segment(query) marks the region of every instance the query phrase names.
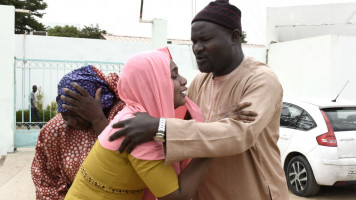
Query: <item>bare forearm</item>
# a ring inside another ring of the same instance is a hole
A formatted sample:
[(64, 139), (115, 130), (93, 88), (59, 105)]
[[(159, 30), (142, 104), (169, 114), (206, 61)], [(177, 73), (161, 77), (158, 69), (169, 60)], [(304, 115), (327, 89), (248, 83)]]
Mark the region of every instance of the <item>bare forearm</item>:
[(107, 125), (108, 127), (109, 123), (108, 119), (104, 116), (100, 116), (96, 118), (95, 117), (94, 121), (91, 122), (94, 130), (97, 135), (99, 135), (106, 127)]
[(193, 197), (197, 191), (198, 188), (204, 179), (209, 168), (212, 159), (210, 158), (196, 158), (191, 161), (191, 162), (182, 172), (179, 176), (179, 180), (180, 192), (185, 198), (182, 199), (189, 199), (193, 198)]
[(194, 158), (189, 164), (180, 174), (178, 178), (179, 178), (179, 189), (168, 195), (164, 197), (158, 198), (160, 200), (189, 200), (193, 198), (200, 184), (201, 184), (205, 177), (212, 159), (210, 158)]

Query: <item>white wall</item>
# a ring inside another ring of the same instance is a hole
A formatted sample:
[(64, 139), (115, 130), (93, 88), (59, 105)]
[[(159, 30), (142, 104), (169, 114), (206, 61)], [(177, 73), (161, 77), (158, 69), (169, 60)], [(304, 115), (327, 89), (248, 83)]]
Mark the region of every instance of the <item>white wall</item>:
[[(88, 61), (124, 62), (131, 56), (137, 53), (150, 50), (152, 47), (152, 43), (145, 43), (122, 41), (108, 40), (86, 39), (78, 38), (56, 37), (47, 36), (25, 35), (15, 35), (15, 55), (17, 58), (36, 59), (65, 60)], [(167, 44), (174, 58), (175, 62), (179, 63), (185, 67), (189, 67), (197, 69), (194, 54), (193, 56), (191, 45), (181, 45)], [(242, 47), (245, 55), (254, 57), (262, 62), (266, 62), (266, 49), (263, 47), (254, 47), (247, 45)]]
[(254, 58), (264, 63), (266, 63), (266, 48), (262, 47), (255, 47), (247, 45), (242, 45), (242, 48), (245, 56), (249, 56)]
[(0, 25), (1, 29), (0, 34), (0, 67), (1, 73), (0, 83), (1, 87), (0, 88), (0, 125), (1, 129), (0, 134), (0, 156), (5, 155), (9, 152), (12, 152), (14, 147), (14, 135), (13, 137), (14, 129), (14, 67), (14, 42), (14, 6), (4, 6), (0, 5)]
[(333, 95), (336, 96), (339, 90), (340, 91), (347, 81), (350, 81), (338, 98), (342, 98), (356, 100), (356, 53), (356, 37), (344, 36), (333, 36), (332, 45), (332, 58), (331, 62), (332, 66), (331, 79), (332, 86), (334, 91)]
[(271, 41), (278, 42), (282, 42), (319, 36), (326, 35), (335, 35), (356, 36), (356, 3), (337, 3), (339, 4), (314, 5), (300, 6), (267, 8), (266, 29), (266, 44), (270, 44)]
[[(25, 35), (15, 35), (15, 54), (16, 58), (36, 59), (57, 60), (86, 61), (122, 62), (123, 63), (131, 56), (138, 53), (152, 49), (152, 43), (144, 43), (124, 41), (110, 40), (84, 39), (78, 38), (56, 37), (47, 36)], [(188, 79), (188, 86), (199, 71), (197, 67), (194, 54), (193, 54), (191, 45), (181, 45), (167, 44), (170, 50), (173, 58), (179, 68), (180, 73)], [(43, 78), (33, 78), (37, 72), (38, 76), (43, 76), (40, 70), (33, 70), (31, 77), (31, 85), (28, 86), (28, 80), (26, 76), (24, 81), (25, 87), (25, 93), (23, 98), (25, 99), (24, 106), (25, 110), (28, 106), (28, 97), (32, 85), (35, 84), (39, 86), (43, 85)], [(243, 48), (245, 55), (254, 57), (262, 62), (266, 62), (266, 49), (263, 47), (257, 47), (249, 45), (243, 46)], [(56, 92), (56, 83), (51, 87), (51, 91), (45, 91), (45, 105), (54, 100), (53, 98)], [(22, 79), (21, 74), (19, 71), (17, 77), (18, 82)], [(17, 106), (19, 109), (22, 105), (21, 101), (17, 101)], [(18, 99), (21, 99), (21, 94), (18, 90)], [(21, 83), (18, 83), (18, 89)]]
[(284, 90), (284, 97), (325, 97), (331, 99), (335, 98), (347, 80), (351, 80), (341, 94), (339, 98), (352, 100), (356, 100), (356, 68), (354, 63), (356, 63), (356, 56), (353, 55), (356, 50), (356, 37), (349, 37), (332, 35), (324, 36), (273, 44), (270, 47), (268, 55), (269, 66), (275, 71), (281, 82)]
[(153, 46), (149, 43), (142, 43), (119, 41), (114, 41), (91, 39), (56, 37), (45, 36), (25, 35), (15, 35), (15, 55), (17, 58), (36, 59), (64, 60), (87, 61), (125, 62), (131, 55), (144, 51), (150, 50)]

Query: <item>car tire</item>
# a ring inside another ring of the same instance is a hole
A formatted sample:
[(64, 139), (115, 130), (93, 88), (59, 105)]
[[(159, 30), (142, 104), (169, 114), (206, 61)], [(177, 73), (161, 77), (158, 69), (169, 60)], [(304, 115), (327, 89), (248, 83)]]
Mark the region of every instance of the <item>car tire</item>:
[(314, 175), (310, 165), (306, 158), (302, 156), (294, 156), (289, 162), (286, 171), (286, 176), (288, 187), (295, 195), (303, 197), (316, 195), (319, 191), (320, 190), (320, 186), (316, 183)]

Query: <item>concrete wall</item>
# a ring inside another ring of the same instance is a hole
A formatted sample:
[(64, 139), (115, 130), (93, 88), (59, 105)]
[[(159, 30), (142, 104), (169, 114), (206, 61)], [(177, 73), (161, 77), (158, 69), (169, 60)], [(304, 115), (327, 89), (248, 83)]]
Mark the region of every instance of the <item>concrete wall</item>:
[(14, 6), (4, 6), (0, 5), (0, 25), (1, 29), (0, 34), (0, 67), (1, 71), (0, 82), (1, 87), (0, 88), (0, 125), (1, 129), (0, 134), (0, 156), (5, 155), (9, 152), (12, 152), (14, 147), (14, 106), (14, 65), (14, 24)]
[[(144, 43), (123, 41), (109, 40), (84, 39), (78, 38), (55, 37), (47, 36), (24, 35), (15, 35), (15, 54), (16, 58), (36, 59), (57, 60), (88, 61), (122, 62), (125, 63), (129, 57), (140, 52), (148, 51), (153, 48), (151, 43)], [(191, 45), (179, 45), (169, 44), (168, 46), (182, 76), (186, 77), (188, 81), (188, 85), (199, 71), (197, 67), (194, 54), (193, 54)], [(266, 49), (262, 47), (257, 47), (248, 45), (243, 48), (245, 55), (254, 57), (258, 60), (265, 62), (266, 60)], [(40, 70), (31, 72), (31, 85), (36, 84), (40, 86), (43, 84), (42, 78), (43, 74)], [(45, 105), (54, 100), (54, 95), (56, 92), (56, 83), (51, 87), (53, 92), (45, 91), (46, 95), (44, 101)], [(27, 77), (25, 77), (24, 85), (25, 87), (24, 95), (25, 101), (24, 108), (28, 108), (28, 95), (31, 89), (28, 85)], [(17, 106), (19, 109), (22, 105), (21, 101), (17, 101)], [(17, 80), (21, 81), (21, 74), (17, 73)], [(20, 92), (16, 95), (21, 98)], [(54, 94), (50, 98), (48, 94)], [(19, 89), (19, 84), (17, 88)]]
[(45, 36), (25, 35), (15, 35), (15, 55), (17, 58), (36, 59), (63, 60), (67, 60), (84, 61), (88, 60), (93, 61), (120, 62), (125, 62), (129, 56), (142, 51), (147, 51), (152, 48), (150, 43), (144, 43), (126, 42), (114, 41), (91, 39), (56, 37)]
[(310, 5), (304, 6), (282, 7), (267, 8), (266, 29), (266, 44), (270, 44), (271, 41), (278, 42), (282, 42), (325, 35), (335, 35), (356, 36), (356, 3), (337, 3), (339, 4)]
[(348, 80), (350, 81), (341, 94), (339, 98), (352, 100), (356, 100), (356, 66), (355, 68), (356, 58), (353, 53), (356, 52), (356, 37), (352, 37), (332, 35), (323, 36), (274, 44), (270, 46), (268, 57), (269, 65), (277, 74), (282, 84), (284, 91), (284, 97), (292, 98), (295, 97), (325, 97), (330, 99), (334, 99)]
[(242, 45), (242, 48), (245, 56), (249, 56), (254, 58), (264, 63), (266, 63), (266, 48), (262, 47), (264, 48), (259, 47), (255, 47), (252, 45)]
[[(344, 98), (349, 99), (356, 100), (356, 58), (355, 54), (356, 50), (356, 37), (344, 36), (332, 36), (332, 46), (331, 67), (332, 65), (331, 80), (332, 86), (334, 91), (340, 91), (346, 82), (349, 81), (348, 85), (344, 89), (339, 98)], [(333, 95), (337, 95), (334, 92)]]
[[(152, 47), (152, 43), (144, 43), (123, 41), (105, 40), (74, 38), (43, 36), (30, 35), (15, 35), (15, 55), (17, 58), (36, 59), (65, 60), (88, 61), (86, 60), (94, 61), (117, 62), (124, 62), (131, 56), (137, 53), (150, 50)], [(197, 69), (195, 58), (190, 45), (181, 45), (167, 44), (175, 61), (180, 68), (190, 68)], [(266, 49), (263, 47), (255, 47), (247, 45), (243, 46), (243, 50), (247, 56), (251, 56), (262, 62), (266, 62)]]

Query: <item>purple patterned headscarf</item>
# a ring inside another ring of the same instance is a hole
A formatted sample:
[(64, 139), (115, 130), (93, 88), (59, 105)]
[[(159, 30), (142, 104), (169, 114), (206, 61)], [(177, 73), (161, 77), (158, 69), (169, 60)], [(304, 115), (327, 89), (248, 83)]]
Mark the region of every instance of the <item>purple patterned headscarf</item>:
[(88, 65), (89, 66), (84, 66), (69, 73), (64, 76), (60, 81), (58, 85), (58, 96), (56, 97), (57, 105), (57, 112), (62, 113), (60, 112), (65, 112), (69, 111), (62, 107), (62, 104), (68, 104), (61, 100), (60, 96), (63, 95), (68, 96), (62, 90), (63, 88), (67, 88), (74, 91), (78, 93), (71, 84), (75, 82), (82, 87), (93, 97), (95, 97), (96, 90), (99, 88), (102, 88), (101, 93), (101, 101), (103, 109), (109, 108), (114, 102), (115, 96), (114, 92), (109, 89), (109, 85), (97, 75), (92, 66)]

